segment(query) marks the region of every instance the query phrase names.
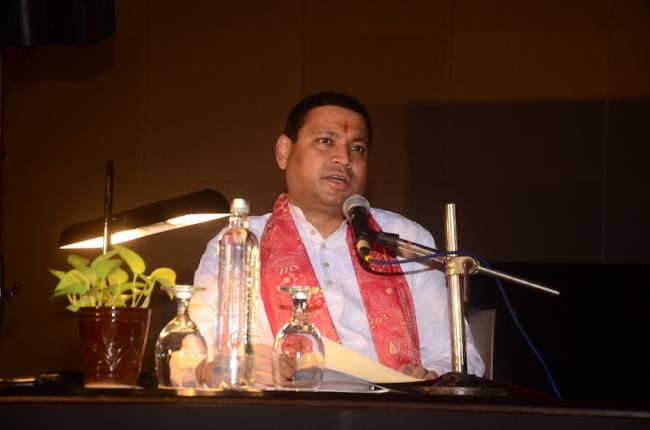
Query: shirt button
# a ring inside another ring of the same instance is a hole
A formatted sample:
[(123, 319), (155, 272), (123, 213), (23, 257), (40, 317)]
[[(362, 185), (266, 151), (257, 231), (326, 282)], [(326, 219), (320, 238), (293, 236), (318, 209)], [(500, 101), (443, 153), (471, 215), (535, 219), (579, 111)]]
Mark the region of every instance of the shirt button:
[(324, 265), (324, 267), (328, 268), (330, 266), (328, 262), (325, 262)]
[(309, 231), (310, 236), (311, 235), (315, 235), (315, 229), (314, 231), (313, 229)]
[(329, 280), (327, 282), (326, 280), (326, 285), (328, 286), (332, 286), (333, 284), (333, 282)]
[(322, 243), (321, 245), (321, 249), (326, 249), (327, 248), (325, 243)]

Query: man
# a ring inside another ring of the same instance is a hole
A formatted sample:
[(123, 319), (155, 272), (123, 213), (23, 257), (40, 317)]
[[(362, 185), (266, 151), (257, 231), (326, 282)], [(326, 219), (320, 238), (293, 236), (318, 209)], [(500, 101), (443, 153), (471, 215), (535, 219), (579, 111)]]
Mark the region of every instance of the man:
[[(257, 379), (270, 384), (270, 348), (275, 334), (287, 320), (289, 315), (276, 288), (283, 284), (306, 285), (319, 284), (323, 295), (313, 302), (309, 318), (325, 336), (398, 370), (419, 378), (432, 378), (451, 370), (450, 336), (447, 297), (443, 273), (417, 263), (394, 266), (369, 266), (359, 260), (352, 245), (351, 235), (342, 213), (342, 204), (350, 195), (363, 193), (366, 181), (368, 158), (373, 134), (371, 121), (365, 107), (352, 97), (338, 93), (319, 93), (307, 97), (298, 103), (290, 113), (283, 133), (276, 141), (275, 156), (278, 167), (285, 172), (287, 192), (277, 199), (272, 214), (250, 218), (250, 228), (260, 240), (261, 268), (261, 301), (259, 305)], [(210, 288), (191, 302), (190, 311), (210, 346), (213, 340), (215, 308), (213, 304), (216, 285), (216, 240), (212, 239), (195, 274), (195, 284)], [(373, 208), (369, 220), (371, 227), (399, 234), (402, 238), (434, 248), (435, 244), (430, 234), (419, 225), (397, 214)], [(470, 373), (482, 375), (484, 367), (467, 329), (467, 364)], [(373, 257), (385, 260), (396, 258), (389, 250), (373, 246)]]

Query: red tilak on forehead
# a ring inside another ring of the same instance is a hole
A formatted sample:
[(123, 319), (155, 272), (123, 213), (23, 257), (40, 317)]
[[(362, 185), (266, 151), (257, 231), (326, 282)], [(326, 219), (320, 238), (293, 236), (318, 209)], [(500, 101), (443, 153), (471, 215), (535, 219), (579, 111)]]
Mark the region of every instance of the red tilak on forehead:
[(344, 133), (346, 133), (347, 134), (349, 130), (350, 127), (347, 119), (345, 120), (344, 121), (343, 127)]

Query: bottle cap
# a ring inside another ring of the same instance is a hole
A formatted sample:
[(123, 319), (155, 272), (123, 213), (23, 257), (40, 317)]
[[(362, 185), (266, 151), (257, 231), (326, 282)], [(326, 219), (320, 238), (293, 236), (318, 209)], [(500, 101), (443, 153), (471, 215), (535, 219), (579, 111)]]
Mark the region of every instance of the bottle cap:
[(230, 209), (231, 213), (235, 213), (239, 214), (248, 215), (250, 210), (250, 206), (247, 200), (245, 199), (240, 198), (236, 198), (232, 201)]

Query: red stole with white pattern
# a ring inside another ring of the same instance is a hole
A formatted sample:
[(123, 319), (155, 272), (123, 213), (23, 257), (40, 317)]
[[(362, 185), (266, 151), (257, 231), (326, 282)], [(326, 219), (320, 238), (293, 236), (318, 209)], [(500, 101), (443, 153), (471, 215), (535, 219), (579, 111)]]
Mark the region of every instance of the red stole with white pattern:
[[(346, 238), (378, 359), (383, 364), (395, 369), (409, 362), (420, 366), (419, 340), (414, 307), (409, 287), (399, 265), (374, 266), (372, 271), (362, 265), (353, 246), (351, 232), (348, 227)], [(260, 243), (261, 273), (261, 293), (267, 316), (274, 336), (290, 318), (292, 311), (291, 300), (287, 294), (278, 291), (278, 287), (292, 285), (319, 286), (318, 282), (306, 251), (289, 210), (287, 194), (282, 194), (275, 203), (271, 217), (267, 223)], [(308, 318), (325, 337), (340, 342), (321, 292), (310, 299)], [(372, 245), (371, 256), (378, 260), (395, 259), (384, 247)], [(370, 214), (369, 219), (370, 228), (380, 231), (376, 222)]]

